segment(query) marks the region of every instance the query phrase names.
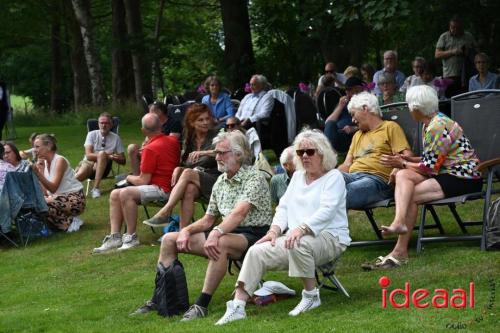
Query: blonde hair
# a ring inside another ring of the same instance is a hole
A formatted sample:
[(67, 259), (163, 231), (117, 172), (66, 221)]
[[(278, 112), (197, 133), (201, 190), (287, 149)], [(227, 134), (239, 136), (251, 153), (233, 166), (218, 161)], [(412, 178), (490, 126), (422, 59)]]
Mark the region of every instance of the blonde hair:
[[(293, 146), (293, 150), (298, 150), (301, 143), (307, 141), (311, 143), (317, 150), (318, 154), (322, 156), (322, 165), (323, 169), (327, 172), (335, 168), (337, 163), (337, 153), (333, 149), (328, 139), (322, 132), (318, 130), (314, 130), (306, 129), (297, 135), (294, 141)], [(294, 157), (294, 163), (296, 168), (300, 170), (304, 169), (301, 158), (295, 154)]]

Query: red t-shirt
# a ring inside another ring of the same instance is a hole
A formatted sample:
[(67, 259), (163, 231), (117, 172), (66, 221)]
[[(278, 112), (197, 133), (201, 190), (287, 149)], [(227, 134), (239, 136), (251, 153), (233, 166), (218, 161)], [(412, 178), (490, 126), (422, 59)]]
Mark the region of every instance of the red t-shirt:
[(174, 169), (178, 166), (180, 159), (180, 145), (178, 139), (174, 136), (168, 136), (163, 134), (159, 134), (151, 138), (149, 142), (143, 147), (140, 169), (141, 173), (152, 174), (150, 184), (158, 186), (168, 193), (171, 191), (171, 179)]

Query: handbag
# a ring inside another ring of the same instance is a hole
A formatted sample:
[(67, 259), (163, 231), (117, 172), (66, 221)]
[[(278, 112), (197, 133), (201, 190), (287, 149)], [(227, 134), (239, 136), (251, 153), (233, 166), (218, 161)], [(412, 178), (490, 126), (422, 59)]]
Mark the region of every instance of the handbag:
[(274, 174), (273, 168), (271, 166), (262, 152), (260, 152), (254, 164), (255, 168), (256, 168), (262, 172), (263, 172), (266, 178), (271, 178)]

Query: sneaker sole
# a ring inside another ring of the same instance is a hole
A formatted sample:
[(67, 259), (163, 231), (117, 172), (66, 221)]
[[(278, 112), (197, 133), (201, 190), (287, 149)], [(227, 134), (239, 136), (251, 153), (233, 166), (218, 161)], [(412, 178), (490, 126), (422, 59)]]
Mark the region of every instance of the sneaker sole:
[(142, 222), (143, 224), (153, 227), (162, 227), (166, 226), (170, 224), (170, 222), (160, 223), (157, 224), (149, 222), (149, 221), (146, 220)]

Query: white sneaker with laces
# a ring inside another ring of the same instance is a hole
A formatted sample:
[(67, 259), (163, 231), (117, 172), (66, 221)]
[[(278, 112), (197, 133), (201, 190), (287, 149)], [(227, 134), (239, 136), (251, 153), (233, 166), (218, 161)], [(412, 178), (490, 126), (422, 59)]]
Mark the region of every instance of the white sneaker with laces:
[(102, 245), (98, 248), (94, 248), (92, 252), (95, 253), (103, 253), (108, 252), (121, 246), (122, 246), (122, 237), (120, 233), (116, 233), (108, 235), (104, 238)]
[(316, 287), (314, 290), (308, 292), (304, 290), (302, 292), (302, 298), (298, 305), (291, 311), (289, 313), (290, 316), (296, 316), (300, 314), (301, 313), (311, 310), (320, 306), (321, 304), (320, 298), (319, 291)]
[(224, 315), (220, 320), (215, 323), (215, 325), (224, 325), (230, 322), (238, 320), (245, 319), (246, 317), (245, 306), (245, 302), (236, 300), (232, 300), (234, 301), (229, 301), (226, 303), (227, 307), (226, 311)]
[(140, 243), (136, 234), (135, 233), (131, 235), (129, 234), (123, 234), (121, 247), (118, 248), (118, 251), (128, 250), (129, 249), (137, 246), (141, 244)]
[(96, 188), (93, 188), (91, 191), (91, 197), (94, 199), (99, 198), (101, 195), (100, 189)]
[(68, 233), (75, 232), (79, 230), (80, 228), (84, 223), (81, 219), (77, 217), (73, 217), (72, 221), (70, 225), (67, 230)]

